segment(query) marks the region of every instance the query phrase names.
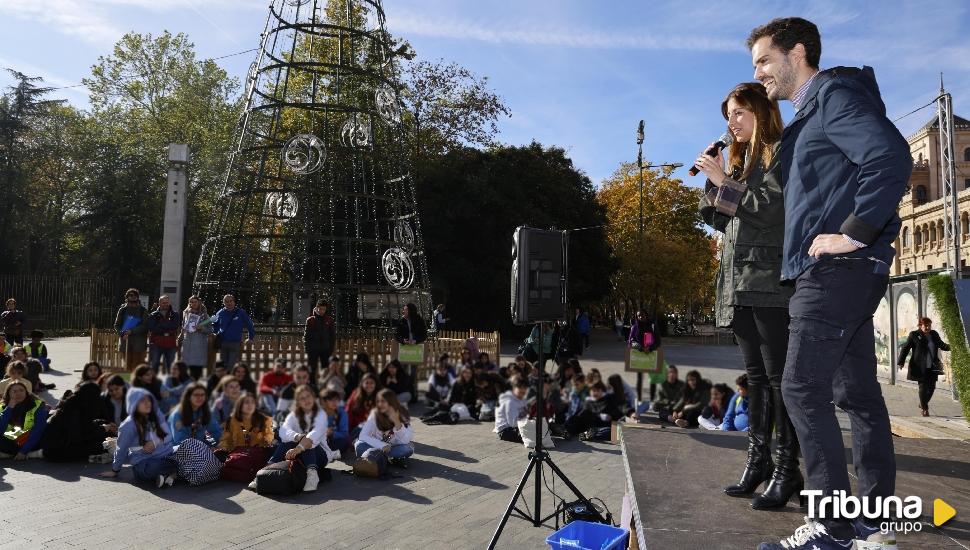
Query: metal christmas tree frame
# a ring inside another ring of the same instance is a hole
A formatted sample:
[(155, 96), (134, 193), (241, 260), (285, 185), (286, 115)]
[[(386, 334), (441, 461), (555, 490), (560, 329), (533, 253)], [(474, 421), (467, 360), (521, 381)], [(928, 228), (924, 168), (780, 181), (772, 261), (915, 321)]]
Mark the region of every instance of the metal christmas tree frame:
[(232, 292), (258, 321), (280, 324), (299, 324), (309, 314), (316, 299), (327, 299), (341, 327), (381, 326), (398, 317), (402, 305), (413, 301), (427, 320), (431, 305), (426, 261), (402, 121), (397, 66), (386, 32), (381, 0), (273, 0), (258, 52), (247, 77), (245, 106), (224, 184), (198, 263), (193, 288), (211, 308), (217, 306), (223, 294)]

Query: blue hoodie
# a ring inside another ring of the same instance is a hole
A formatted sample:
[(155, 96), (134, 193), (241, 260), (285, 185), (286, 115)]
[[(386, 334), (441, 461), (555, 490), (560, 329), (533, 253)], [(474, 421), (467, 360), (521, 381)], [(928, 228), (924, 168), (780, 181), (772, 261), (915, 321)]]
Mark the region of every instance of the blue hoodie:
[(749, 423), (749, 402), (747, 397), (742, 397), (736, 393), (731, 398), (728, 409), (724, 416), (720, 429), (724, 431), (748, 431)]
[[(223, 429), (217, 420), (215, 414), (210, 413), (210, 419), (208, 425), (202, 429), (198, 429), (193, 434), (192, 425), (195, 422), (200, 421), (203, 413), (201, 409), (193, 413), (193, 419), (186, 424), (182, 421), (181, 416), (180, 407), (175, 407), (169, 415), (169, 422), (170, 430), (173, 435), (173, 443), (178, 444), (187, 439), (192, 438), (198, 439), (204, 442), (209, 443), (205, 437), (206, 433), (217, 443), (221, 437)], [(182, 427), (176, 427), (181, 423)]]
[(239, 307), (235, 307), (231, 312), (224, 307), (218, 311), (212, 324), (216, 335), (226, 342), (241, 342), (242, 338), (243, 328), (247, 329), (249, 334), (249, 339), (255, 338), (255, 330), (253, 322), (245, 310)]
[[(115, 472), (120, 471), (126, 460), (133, 465), (137, 464), (149, 458), (165, 458), (173, 453), (172, 437), (165, 418), (162, 414), (154, 397), (149, 391), (141, 388), (132, 388), (127, 392), (126, 401), (128, 416), (123, 423), (119, 426), (117, 444), (112, 467)], [(156, 416), (156, 421), (166, 433), (160, 442), (156, 442), (155, 450), (151, 453), (146, 453), (140, 448), (143, 446), (139, 440), (137, 428), (134, 419), (134, 415), (138, 402), (145, 396), (150, 397)]]

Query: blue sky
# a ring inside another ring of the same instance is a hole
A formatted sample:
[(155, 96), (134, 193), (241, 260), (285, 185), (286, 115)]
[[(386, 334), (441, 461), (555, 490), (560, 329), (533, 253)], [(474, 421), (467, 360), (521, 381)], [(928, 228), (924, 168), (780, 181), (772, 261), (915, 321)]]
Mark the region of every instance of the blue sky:
[[(970, 118), (970, 3), (959, 0), (931, 1), (678, 2), (619, 0), (384, 0), (388, 30), (411, 41), (421, 58), (453, 60), (486, 77), (509, 106), (513, 115), (500, 123), (502, 143), (524, 144), (534, 140), (565, 148), (576, 164), (598, 184), (623, 162), (636, 160), (635, 130), (639, 118), (646, 121), (645, 159), (655, 162), (690, 162), (700, 149), (724, 130), (719, 104), (728, 90), (738, 82), (752, 79), (752, 67), (743, 41), (752, 27), (777, 16), (801, 15), (819, 24), (823, 39), (822, 67), (866, 64), (874, 66), (891, 119), (930, 102), (936, 96), (941, 70), (958, 114)], [(255, 47), (266, 16), (268, 0), (0, 0), (0, 65), (43, 77), (53, 86), (76, 85), (124, 32), (186, 32), (195, 44), (200, 57), (214, 57)], [(934, 109), (926, 109), (897, 123), (907, 136), (934, 115)], [(253, 57), (252, 53), (219, 61), (231, 73), (242, 78)], [(85, 88), (60, 89), (60, 96), (81, 107), (88, 106)], [(687, 178), (685, 168), (677, 173), (696, 186), (700, 178)], [(783, 112), (787, 121), (792, 111), (785, 102)], [(11, 82), (4, 74), (0, 86)]]

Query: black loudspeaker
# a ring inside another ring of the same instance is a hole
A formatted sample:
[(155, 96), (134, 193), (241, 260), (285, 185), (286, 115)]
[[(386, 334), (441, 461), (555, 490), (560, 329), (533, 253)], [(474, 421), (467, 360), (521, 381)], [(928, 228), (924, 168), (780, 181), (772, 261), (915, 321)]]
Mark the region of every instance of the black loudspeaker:
[(562, 231), (544, 230), (521, 226), (516, 229), (513, 238), (514, 242), (511, 275), (511, 310), (514, 323), (521, 325), (565, 319), (567, 252), (567, 242), (566, 233)]

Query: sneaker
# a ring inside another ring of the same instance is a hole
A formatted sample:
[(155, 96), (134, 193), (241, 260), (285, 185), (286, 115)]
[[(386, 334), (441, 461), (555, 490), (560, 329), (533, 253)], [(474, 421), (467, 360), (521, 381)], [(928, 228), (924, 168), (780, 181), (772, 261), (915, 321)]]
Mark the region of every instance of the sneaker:
[(29, 458), (35, 459), (39, 459), (43, 458), (43, 449), (39, 449), (35, 450), (28, 453), (25, 455)]
[(316, 468), (309, 468), (307, 471), (307, 477), (306, 482), (303, 488), (303, 492), (311, 492), (316, 490), (319, 482), (319, 478), (318, 473)]
[(897, 550), (896, 535), (894, 531), (883, 532), (879, 526), (870, 526), (860, 519), (856, 519), (852, 524), (856, 532), (856, 550)]
[(690, 426), (689, 425), (688, 421), (682, 418), (680, 418), (675, 421), (676, 425), (681, 428), (687, 428)]
[(409, 462), (407, 457), (403, 457), (399, 458), (395, 457), (388, 457), (388, 463), (393, 466), (403, 469), (407, 469), (409, 466)]
[(156, 486), (157, 488), (161, 488), (165, 486), (166, 480), (166, 476), (160, 474), (160, 475), (157, 476), (156, 482)]
[(173, 474), (171, 475), (166, 476), (165, 481), (165, 485), (169, 486), (170, 487), (174, 485), (175, 479), (175, 475)]
[(42, 384), (47, 390), (51, 390), (56, 389), (56, 384), (51, 383), (49, 384)]
[(94, 463), (101, 464), (105, 464), (113, 462), (113, 456), (109, 453), (103, 453), (101, 454), (95, 454), (89, 456), (89, 462)]
[(376, 478), (379, 476), (379, 469), (377, 463), (371, 460), (364, 458), (358, 458), (353, 465), (353, 471), (356, 476)]
[(796, 529), (793, 535), (786, 538), (777, 543), (761, 543), (757, 550), (853, 550), (855, 542), (851, 539), (837, 539), (828, 534), (826, 526), (805, 516), (806, 523)]
[(257, 480), (255, 479), (247, 485), (247, 489), (255, 491), (257, 490)]

